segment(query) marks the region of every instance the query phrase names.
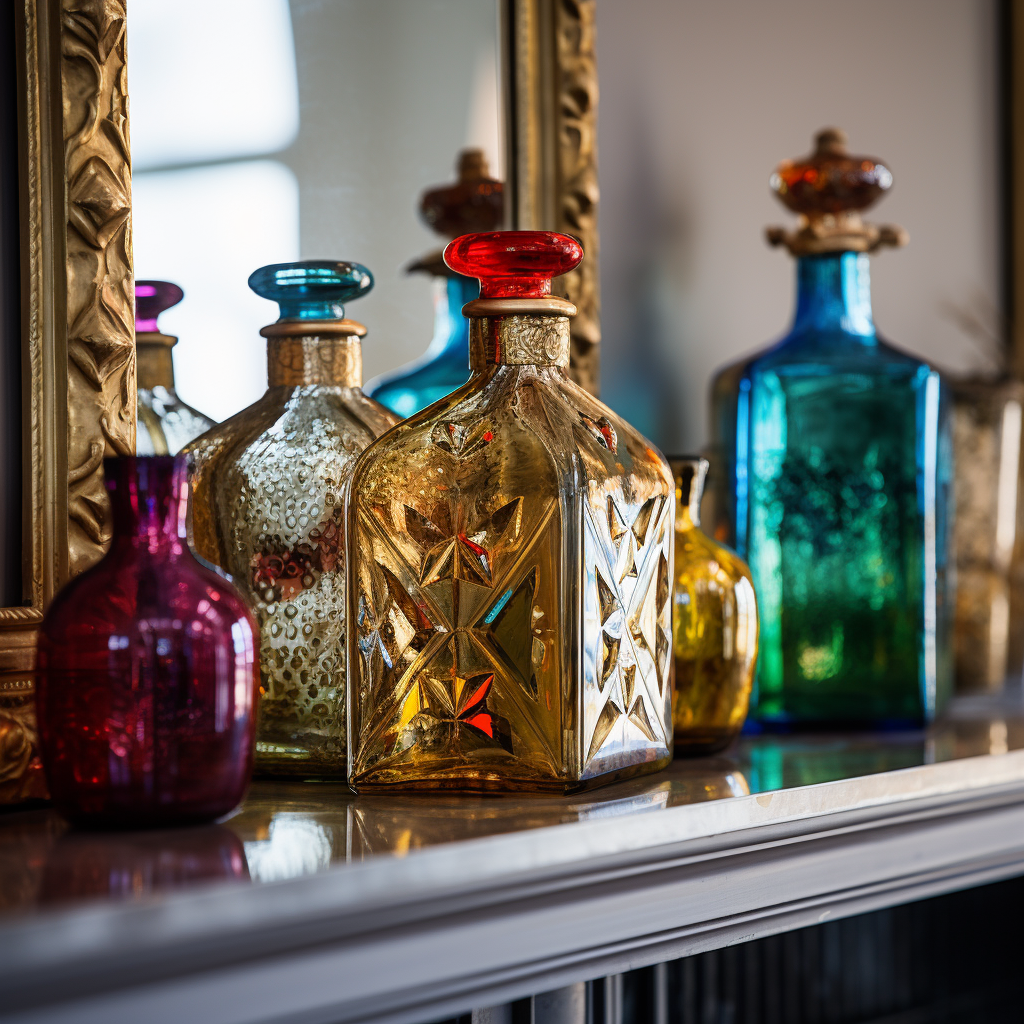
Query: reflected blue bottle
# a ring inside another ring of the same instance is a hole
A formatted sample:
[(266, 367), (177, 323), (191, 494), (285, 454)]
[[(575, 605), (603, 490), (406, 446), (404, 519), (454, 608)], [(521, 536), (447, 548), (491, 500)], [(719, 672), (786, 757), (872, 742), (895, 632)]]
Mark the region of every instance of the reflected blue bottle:
[[(379, 376), (366, 385), (365, 392), (400, 416), (406, 418), (446, 396), (469, 379), (469, 322), (462, 314), (462, 306), (479, 296), (479, 282), (454, 273), (445, 265), (439, 250), (408, 266), (408, 272), (426, 272), (434, 278), (434, 333), (428, 348), (421, 358), (394, 371)], [(477, 148), (460, 152), (457, 162), (457, 183), (427, 190), (421, 198), (420, 211), (426, 223), (447, 240), (469, 233), (495, 230), (501, 226), (503, 211), (503, 185), (491, 177), (484, 153)]]
[[(813, 157), (781, 165), (772, 182), (783, 201), (803, 215), (801, 230), (768, 235), (797, 255), (797, 302), (793, 326), (779, 344), (720, 375), (736, 379), (734, 429), (716, 445), (733, 456), (723, 470), (732, 488), (733, 538), (752, 569), (761, 615), (761, 649), (750, 716), (765, 725), (886, 727), (919, 726), (931, 720), (949, 696), (951, 679), (947, 512), (951, 485), (951, 449), (947, 400), (939, 374), (928, 364), (887, 344), (878, 337), (872, 317), (867, 250), (903, 241), (902, 231), (862, 224), (858, 213), (892, 184), (890, 172), (876, 161), (848, 156), (840, 132), (822, 132)], [(727, 387), (714, 387), (718, 405), (712, 420), (723, 421)]]
[(476, 280), (449, 273), (435, 278), (434, 333), (428, 349), (420, 359), (390, 374), (382, 375), (367, 385), (367, 393), (401, 417), (405, 418), (446, 396), (466, 382), (469, 377), (469, 320), (462, 315), (462, 306), (479, 296), (479, 285)]

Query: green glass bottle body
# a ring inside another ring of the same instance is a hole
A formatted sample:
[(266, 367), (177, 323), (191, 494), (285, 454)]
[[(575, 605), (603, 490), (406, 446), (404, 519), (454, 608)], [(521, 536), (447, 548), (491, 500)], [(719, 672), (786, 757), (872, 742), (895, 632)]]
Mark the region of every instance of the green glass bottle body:
[[(287, 264), (250, 284), (263, 296), (279, 300), (285, 317), (260, 332), (268, 339), (268, 390), (260, 400), (200, 437), (187, 448), (193, 457), (191, 519), (194, 548), (201, 556), (228, 572), (254, 609), (261, 628), (261, 697), (254, 770), (258, 775), (342, 778), (346, 772), (344, 502), (352, 470), (359, 453), (399, 419), (360, 390), (362, 325), (344, 318), (344, 308), (323, 293), (334, 287), (347, 299), (369, 289), (367, 285), (345, 292), (346, 269), (358, 264)], [(332, 276), (315, 278), (314, 271), (343, 268)]]
[(734, 435), (718, 441), (734, 455), (723, 471), (731, 484), (735, 545), (751, 566), (761, 614), (760, 659), (750, 712), (758, 722), (777, 725), (920, 726), (942, 707), (951, 689), (948, 507), (951, 478), (951, 451), (947, 397), (939, 374), (926, 363), (887, 344), (878, 337), (871, 314), (868, 256), (853, 252), (836, 252), (799, 258), (797, 308), (793, 329), (776, 346), (748, 361), (738, 377)]

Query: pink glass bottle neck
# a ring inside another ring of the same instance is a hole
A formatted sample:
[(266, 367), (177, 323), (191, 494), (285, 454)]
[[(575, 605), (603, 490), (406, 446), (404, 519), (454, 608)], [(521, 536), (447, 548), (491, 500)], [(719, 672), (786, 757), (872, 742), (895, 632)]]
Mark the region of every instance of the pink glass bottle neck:
[(188, 487), (186, 461), (183, 456), (148, 456), (105, 459), (104, 465), (107, 489), (112, 499), (113, 547), (146, 548), (152, 554), (176, 556), (188, 551), (185, 540)]

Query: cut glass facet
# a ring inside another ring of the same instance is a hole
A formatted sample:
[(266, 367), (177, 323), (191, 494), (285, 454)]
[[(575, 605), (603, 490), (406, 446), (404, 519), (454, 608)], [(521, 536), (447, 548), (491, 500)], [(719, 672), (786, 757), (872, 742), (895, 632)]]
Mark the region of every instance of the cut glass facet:
[[(671, 757), (671, 615), (669, 579), (673, 539), (674, 489), (666, 462), (647, 440), (567, 378), (569, 302), (549, 297), (550, 288), (531, 278), (533, 296), (479, 300), (469, 305), (473, 375), (465, 386), (406, 421), (364, 452), (354, 472), (349, 513), (350, 602), (350, 782), (358, 789), (578, 789), (664, 766)], [(541, 232), (504, 232), (457, 239), (445, 255), (462, 272), (518, 278), (525, 260), (570, 269), (574, 240)], [(485, 278), (480, 292), (494, 294), (495, 284)], [(469, 254), (486, 250), (481, 266)]]

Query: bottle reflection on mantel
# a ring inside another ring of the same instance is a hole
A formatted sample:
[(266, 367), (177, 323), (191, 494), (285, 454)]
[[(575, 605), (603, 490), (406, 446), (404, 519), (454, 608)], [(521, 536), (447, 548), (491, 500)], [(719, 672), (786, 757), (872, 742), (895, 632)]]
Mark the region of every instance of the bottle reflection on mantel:
[(238, 813), (227, 824), (243, 843), (253, 882), (270, 882), (317, 873), (333, 865), (380, 855), (402, 855), (429, 847), (595, 819), (628, 818), (658, 810), (748, 795), (751, 791), (740, 764), (731, 758), (717, 757), (675, 763), (658, 777), (633, 779), (590, 793), (568, 796), (465, 794), (392, 794), (355, 797), (343, 787), (282, 782), (257, 783)]
[(93, 898), (138, 899), (204, 883), (231, 881), (247, 882), (250, 876), (243, 846), (233, 831), (223, 824), (199, 827), (123, 833), (68, 831), (57, 840), (46, 859), (37, 902), (43, 905)]

